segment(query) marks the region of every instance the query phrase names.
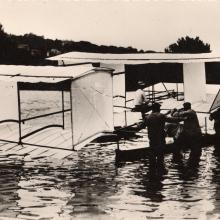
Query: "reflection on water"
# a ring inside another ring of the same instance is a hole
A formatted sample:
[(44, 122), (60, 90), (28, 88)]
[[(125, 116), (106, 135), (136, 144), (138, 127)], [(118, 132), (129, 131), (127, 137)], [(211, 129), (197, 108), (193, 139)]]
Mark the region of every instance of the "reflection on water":
[[(114, 151), (116, 147), (115, 143), (105, 143), (101, 144), (91, 144), (77, 152), (73, 152), (69, 157), (62, 159), (56, 159), (52, 157), (44, 157), (32, 159), (28, 157), (12, 155), (6, 157), (0, 150), (0, 217), (5, 217), (25, 219), (39, 219), (43, 220), (56, 219), (114, 219), (118, 220), (125, 219), (215, 219), (219, 217), (220, 203), (220, 150), (220, 146), (212, 146), (202, 149), (201, 156), (196, 157), (188, 151), (184, 152), (182, 160), (174, 163), (172, 155), (166, 155), (165, 160), (166, 168), (163, 172), (150, 166), (148, 158), (139, 161), (116, 165)], [(140, 136), (132, 140), (124, 142), (124, 145), (136, 145), (140, 142), (143, 147), (143, 137), (141, 133)], [(35, 104), (29, 101), (24, 108), (29, 115), (30, 112), (27, 107), (34, 109)]]
[(50, 219), (54, 218), (63, 219), (127, 219), (131, 218), (140, 219), (195, 219), (202, 219), (206, 216), (210, 218), (219, 216), (220, 203), (219, 199), (220, 179), (220, 153), (212, 146), (203, 150), (200, 160), (192, 166), (189, 162), (190, 152), (185, 152), (183, 160), (177, 164), (172, 161), (172, 155), (166, 155), (165, 159), (167, 172), (159, 172), (154, 169), (149, 169), (149, 162), (147, 158), (141, 161), (126, 163), (119, 167), (115, 167), (114, 152), (115, 144), (103, 145), (93, 144), (83, 149), (78, 152), (74, 152), (70, 157), (61, 160), (57, 160), (50, 158), (43, 158), (36, 160), (29, 160), (23, 157), (15, 156), (6, 157), (0, 156), (0, 199), (1, 203), (0, 216), (9, 217), (14, 217), (28, 219)]

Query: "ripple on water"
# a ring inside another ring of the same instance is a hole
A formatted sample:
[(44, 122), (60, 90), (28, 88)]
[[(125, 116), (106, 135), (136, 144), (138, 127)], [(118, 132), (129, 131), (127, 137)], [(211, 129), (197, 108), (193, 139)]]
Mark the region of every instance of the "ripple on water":
[[(14, 157), (10, 159), (3, 156), (0, 161), (0, 181), (1, 203), (8, 208), (1, 209), (1, 216), (15, 215), (26, 218), (49, 218), (55, 215), (62, 217), (77, 217), (83, 215), (86, 217), (93, 215), (102, 216), (102, 218), (114, 216), (115, 220), (127, 215), (131, 216), (136, 212), (136, 217), (143, 218), (162, 218), (179, 216), (181, 218), (193, 218), (200, 215), (203, 210), (201, 204), (207, 202), (212, 205), (209, 211), (214, 213), (215, 207), (220, 207), (220, 195), (219, 191), (220, 167), (216, 159), (211, 160), (207, 174), (209, 178), (204, 178), (204, 174), (203, 170), (207, 170), (207, 165), (205, 162), (207, 154), (201, 157), (201, 162), (199, 167), (188, 172), (189, 167), (185, 164), (178, 166), (174, 164), (169, 156), (166, 159), (167, 174), (158, 176), (150, 174), (148, 159), (133, 163), (128, 163), (119, 168), (115, 167), (113, 156), (110, 158), (105, 158), (105, 149), (101, 149), (98, 145), (96, 146), (101, 153), (97, 154), (93, 151), (92, 156), (89, 148), (78, 152), (77, 158), (72, 157), (61, 161), (45, 160), (29, 161), (25, 161), (20, 157)], [(172, 212), (168, 211), (172, 208)]]

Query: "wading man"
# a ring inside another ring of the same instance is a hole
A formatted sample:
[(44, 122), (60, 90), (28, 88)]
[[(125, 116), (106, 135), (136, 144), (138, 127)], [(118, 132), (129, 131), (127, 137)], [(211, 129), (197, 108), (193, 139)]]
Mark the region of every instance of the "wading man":
[(165, 129), (165, 122), (170, 119), (168, 119), (165, 114), (160, 113), (160, 109), (161, 105), (158, 103), (154, 103), (152, 106), (152, 113), (147, 116), (146, 117), (143, 124), (142, 123), (142, 127), (147, 127), (150, 149), (150, 165), (156, 165), (156, 164), (160, 167), (164, 167), (164, 156), (165, 136), (166, 138)]
[(181, 135), (177, 141), (177, 146), (178, 144), (183, 146), (190, 147), (191, 151), (190, 156), (192, 157), (192, 161), (193, 160), (200, 157), (201, 155), (201, 140), (202, 134), (198, 118), (196, 112), (192, 109), (191, 108), (191, 103), (187, 102), (186, 101), (183, 105), (183, 109), (174, 113), (173, 116), (174, 116), (181, 119), (182, 118), (184, 122), (183, 126), (183, 130)]

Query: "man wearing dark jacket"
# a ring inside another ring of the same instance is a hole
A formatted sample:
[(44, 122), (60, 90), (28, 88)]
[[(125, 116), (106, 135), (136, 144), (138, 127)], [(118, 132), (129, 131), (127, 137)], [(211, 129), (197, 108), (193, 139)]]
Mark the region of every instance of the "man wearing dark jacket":
[(190, 154), (189, 162), (192, 163), (201, 157), (201, 140), (202, 134), (198, 118), (196, 112), (192, 109), (191, 108), (191, 103), (187, 102), (186, 101), (183, 105), (183, 109), (172, 114), (173, 116), (178, 118), (182, 118), (184, 122), (183, 126), (183, 130), (182, 133), (176, 142), (177, 147), (176, 150), (177, 150), (175, 153), (178, 158), (180, 156), (180, 152), (182, 147), (189, 147), (191, 151)]
[(183, 129), (182, 138), (181, 138), (185, 145), (186, 144), (191, 146), (189, 147), (195, 146), (193, 145), (198, 145), (198, 143), (200, 143), (202, 133), (201, 130), (196, 112), (192, 109), (191, 108), (191, 103), (187, 102), (186, 101), (183, 105), (184, 108), (182, 110), (175, 113), (173, 113), (173, 116), (181, 118), (183, 118), (184, 123), (183, 125)]
[(151, 164), (155, 164), (156, 162), (159, 166), (163, 166), (164, 160), (164, 155), (165, 139), (166, 135), (165, 130), (165, 122), (170, 120), (169, 119), (165, 114), (160, 113), (160, 106), (162, 106), (158, 103), (154, 103), (152, 106), (152, 113), (147, 116), (146, 117), (144, 122), (142, 126), (144, 127), (147, 126), (149, 142), (151, 154), (150, 160), (151, 158)]

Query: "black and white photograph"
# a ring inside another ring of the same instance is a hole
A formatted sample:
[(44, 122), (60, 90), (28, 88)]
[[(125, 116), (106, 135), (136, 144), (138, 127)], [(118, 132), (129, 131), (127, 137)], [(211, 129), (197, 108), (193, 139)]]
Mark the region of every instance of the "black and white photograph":
[(169, 220), (184, 219), (213, 220), (220, 219), (220, 24), (220, 0), (0, 0), (0, 220), (150, 220), (160, 219)]

